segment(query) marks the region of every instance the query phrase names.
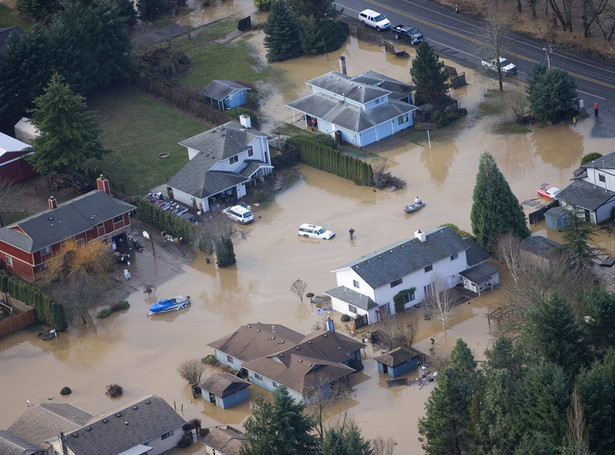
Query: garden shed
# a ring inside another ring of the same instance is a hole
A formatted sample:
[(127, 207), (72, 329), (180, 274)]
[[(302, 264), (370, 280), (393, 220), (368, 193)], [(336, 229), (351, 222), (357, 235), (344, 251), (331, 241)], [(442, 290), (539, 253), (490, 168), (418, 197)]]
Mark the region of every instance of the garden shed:
[(223, 409), (226, 409), (248, 399), (249, 395), (247, 389), (250, 383), (230, 373), (225, 372), (223, 373), (215, 374), (211, 376), (205, 381), (197, 386), (201, 389), (203, 399), (210, 402)]
[(570, 224), (569, 217), (569, 213), (564, 208), (560, 207), (554, 207), (545, 212), (545, 216), (546, 228), (554, 230), (559, 231)]
[(420, 363), (420, 353), (412, 348), (398, 347), (376, 358), (377, 365), (379, 373), (388, 374), (389, 377), (396, 378), (417, 368)]
[(213, 102), (217, 102), (218, 108), (223, 111), (228, 109), (232, 109), (240, 106), (246, 103), (248, 94), (252, 89), (249, 87), (236, 81), (226, 80), (214, 80), (204, 88), (200, 93), (203, 96), (209, 99)]

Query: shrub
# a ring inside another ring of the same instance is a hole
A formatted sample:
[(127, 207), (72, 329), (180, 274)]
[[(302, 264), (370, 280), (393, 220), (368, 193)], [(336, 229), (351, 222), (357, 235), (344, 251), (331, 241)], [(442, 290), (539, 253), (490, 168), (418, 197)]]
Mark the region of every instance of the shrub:
[(106, 318), (110, 316), (112, 314), (112, 310), (109, 308), (104, 308), (97, 314), (97, 318), (100, 319)]
[(583, 165), (587, 163), (595, 160), (603, 156), (599, 153), (597, 152), (593, 152), (588, 154), (587, 154), (582, 157), (580, 164)]
[(314, 297), (314, 293), (310, 292), (309, 291), (306, 295), (307, 298), (312, 298)]
[(399, 291), (393, 298), (394, 302), (395, 310), (396, 313), (400, 313), (404, 311), (405, 308), (404, 297), (408, 294), (415, 292), (416, 289), (417, 288), (413, 287), (411, 288)]
[(70, 395), (72, 392), (71, 388), (67, 386), (66, 386), (61, 389), (60, 394), (61, 395), (63, 396)]
[(205, 364), (197, 359), (189, 359), (181, 362), (177, 369), (178, 372), (182, 378), (186, 380), (190, 384), (196, 384), (200, 381), (202, 374), (205, 369)]
[(213, 354), (210, 354), (205, 357), (201, 359), (202, 363), (209, 365), (215, 365), (219, 363)]
[(114, 313), (115, 312), (128, 309), (130, 308), (130, 305), (128, 301), (124, 300), (121, 300), (116, 304), (111, 307), (111, 309)]
[(260, 203), (264, 201), (265, 197), (265, 195), (263, 191), (261, 190), (256, 190), (253, 195), (253, 199), (255, 202)]
[(249, 109), (244, 107), (238, 107), (225, 111), (229, 116), (239, 121), (240, 116), (243, 114), (249, 115), (253, 129), (254, 128), (258, 127), (258, 119), (255, 113)]
[(351, 321), (351, 317), (349, 315), (345, 314), (344, 313), (341, 317), (341, 321), (343, 322), (347, 322)]
[(115, 383), (108, 386), (107, 387), (106, 393), (109, 397), (114, 398), (121, 396), (123, 393), (123, 388), (119, 385)]
[(185, 448), (189, 447), (192, 443), (192, 435), (190, 434), (184, 434), (177, 444), (177, 447), (181, 448)]
[(229, 238), (220, 238), (215, 240), (215, 248), (218, 266), (221, 268), (227, 267), (236, 263), (236, 259), (233, 246), (232, 240)]

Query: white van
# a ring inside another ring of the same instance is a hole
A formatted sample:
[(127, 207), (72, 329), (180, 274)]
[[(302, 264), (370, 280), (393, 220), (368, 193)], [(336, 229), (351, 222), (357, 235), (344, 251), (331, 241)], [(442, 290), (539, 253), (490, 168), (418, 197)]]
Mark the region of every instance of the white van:
[(253, 214), (250, 210), (245, 207), (240, 205), (237, 205), (224, 209), (223, 212), (226, 216), (235, 221), (242, 224), (247, 224), (253, 222), (254, 218)]
[(370, 9), (365, 9), (359, 13), (359, 19), (362, 24), (370, 26), (374, 28), (378, 31), (389, 29), (391, 25), (390, 21), (382, 14), (377, 12)]
[(335, 233), (331, 231), (327, 230), (321, 226), (310, 224), (305, 223), (301, 224), (298, 230), (298, 236), (309, 237), (319, 239), (323, 239), (328, 240), (334, 237)]

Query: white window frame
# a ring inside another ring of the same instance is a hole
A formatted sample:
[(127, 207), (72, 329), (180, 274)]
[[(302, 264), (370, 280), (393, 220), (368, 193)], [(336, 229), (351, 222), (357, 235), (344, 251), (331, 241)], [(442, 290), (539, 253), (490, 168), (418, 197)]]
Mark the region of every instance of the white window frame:
[(6, 256), (6, 261), (7, 265), (8, 265), (12, 267), (13, 266), (13, 262), (12, 257), (8, 256)]

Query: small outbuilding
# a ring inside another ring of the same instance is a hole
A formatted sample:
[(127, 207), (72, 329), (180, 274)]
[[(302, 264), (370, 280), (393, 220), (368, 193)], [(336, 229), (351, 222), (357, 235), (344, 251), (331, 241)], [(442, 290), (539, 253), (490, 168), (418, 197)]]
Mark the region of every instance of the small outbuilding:
[(398, 347), (376, 358), (377, 365), (379, 373), (388, 374), (389, 377), (396, 378), (417, 368), (420, 363), (420, 353), (412, 348)]
[(226, 409), (246, 400), (249, 398), (248, 389), (250, 383), (230, 373), (225, 372), (223, 373), (215, 374), (211, 376), (205, 381), (198, 386), (201, 390), (203, 399), (210, 402), (223, 409)]
[(248, 94), (253, 90), (249, 87), (236, 81), (226, 80), (214, 80), (204, 88), (200, 93), (203, 96), (211, 100), (211, 102), (217, 102), (218, 108), (222, 111), (238, 107), (246, 103)]
[(554, 207), (546, 211), (544, 215), (547, 229), (551, 229), (557, 231), (561, 231), (562, 229), (570, 224), (570, 212), (562, 207)]

